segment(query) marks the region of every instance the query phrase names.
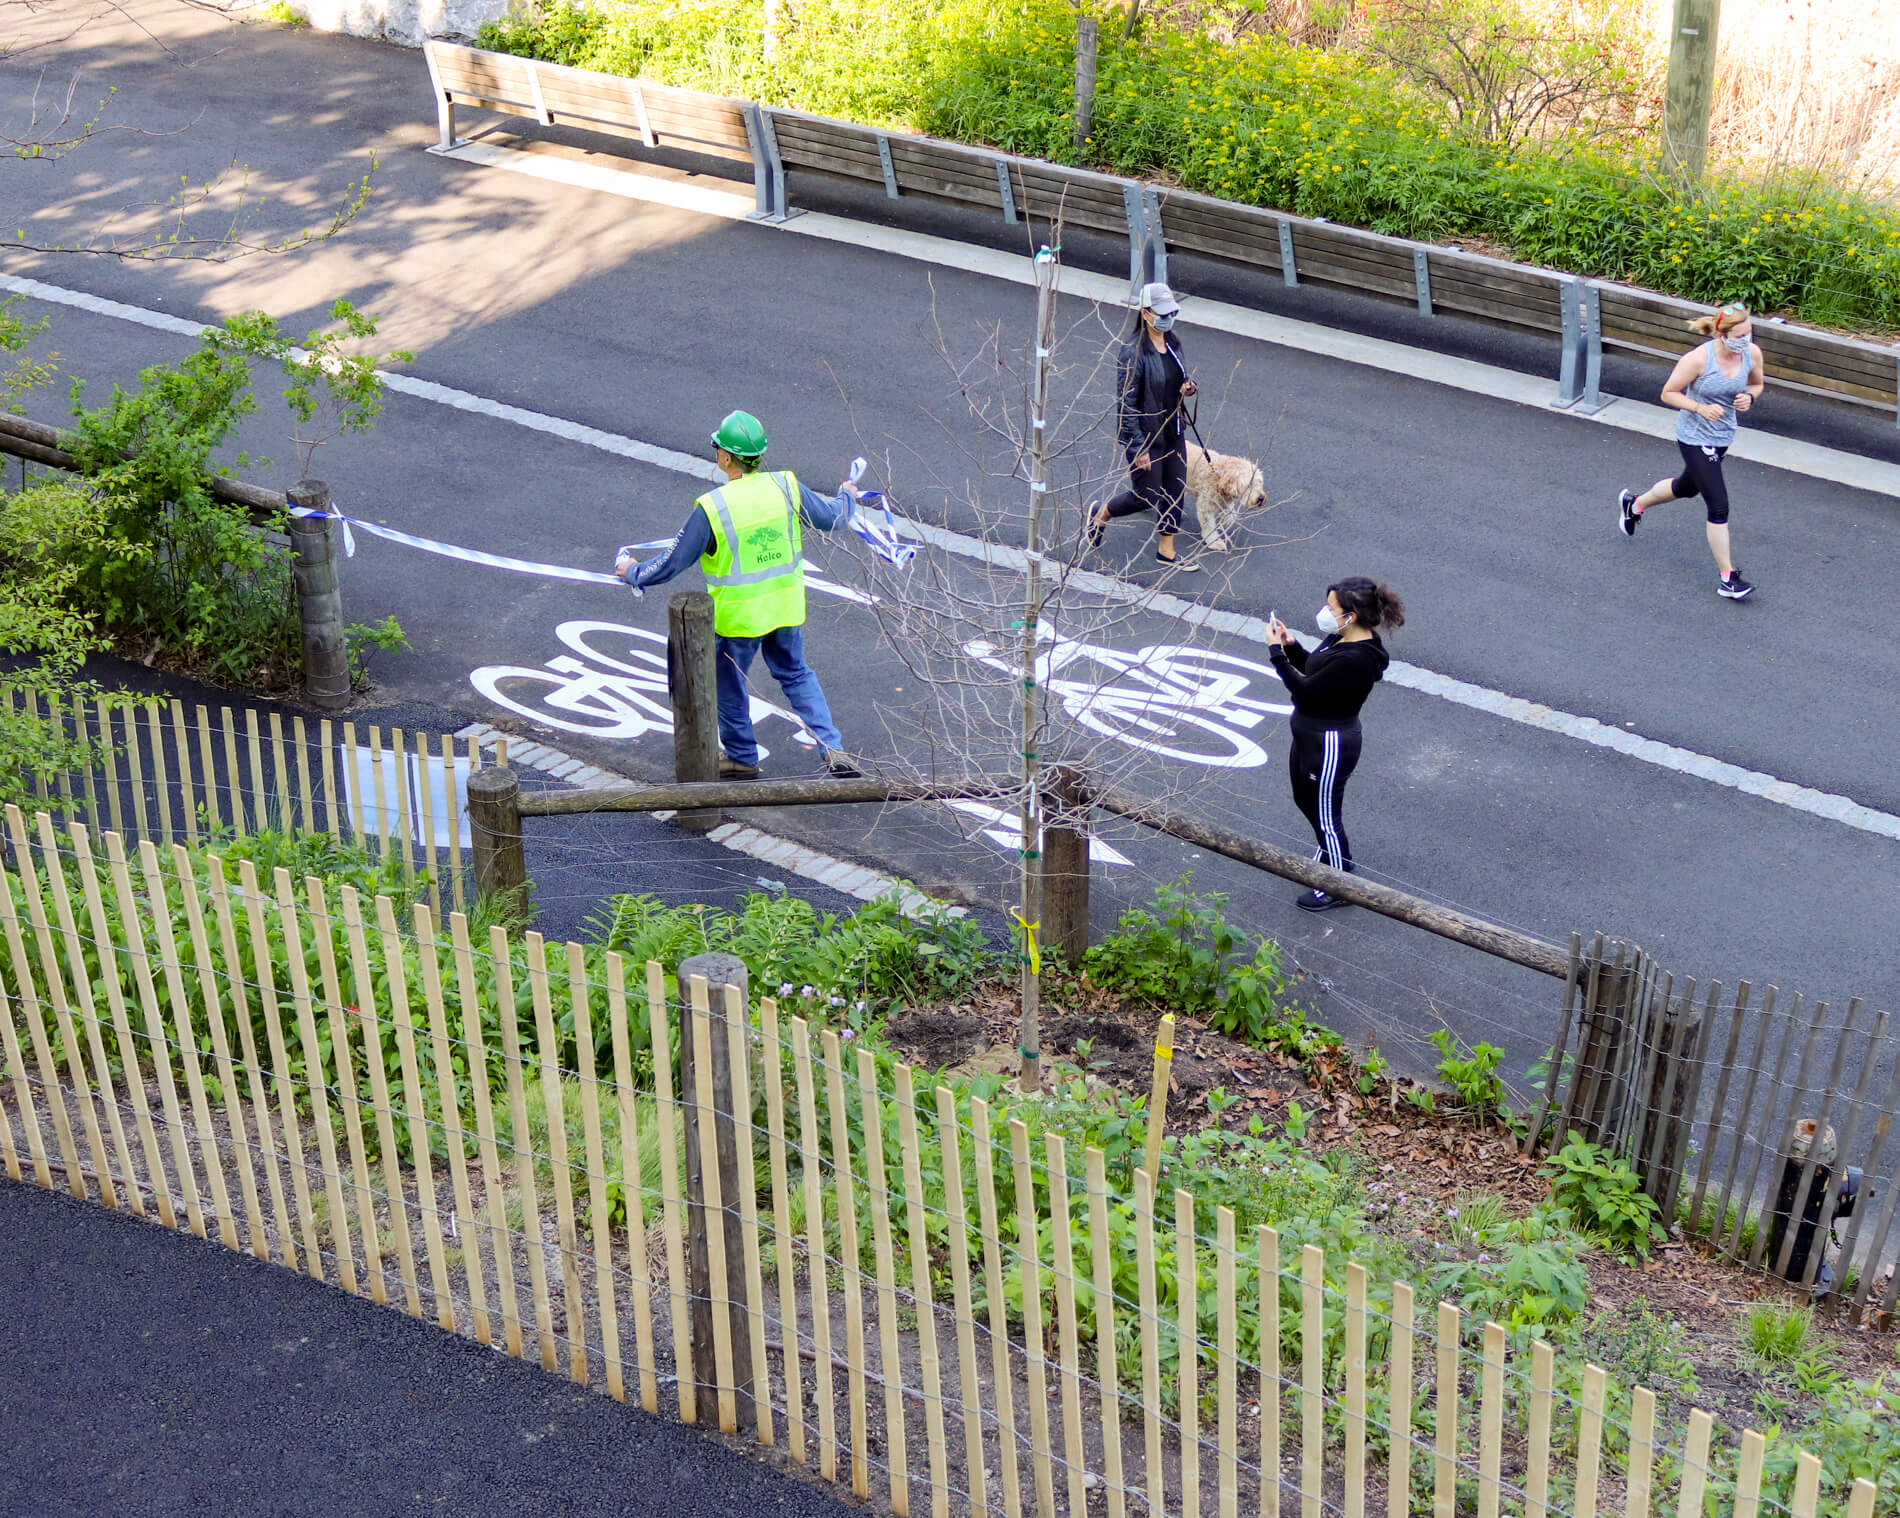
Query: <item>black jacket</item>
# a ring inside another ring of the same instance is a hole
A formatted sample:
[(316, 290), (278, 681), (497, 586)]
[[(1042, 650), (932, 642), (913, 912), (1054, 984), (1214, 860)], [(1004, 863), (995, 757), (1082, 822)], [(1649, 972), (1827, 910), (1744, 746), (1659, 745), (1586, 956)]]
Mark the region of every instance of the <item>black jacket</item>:
[(1118, 363), (1119, 414), (1117, 434), (1124, 450), (1131, 459), (1145, 451), (1165, 451), (1180, 446), (1185, 431), (1179, 418), (1186, 370), (1178, 337), (1171, 331), (1165, 335), (1169, 353), (1158, 352), (1142, 330), (1125, 344)]
[(1376, 632), (1369, 639), (1341, 642), (1337, 634), (1327, 636), (1310, 653), (1297, 643), (1271, 646), (1270, 657), (1293, 702), (1296, 718), (1307, 718), (1333, 726), (1346, 726), (1355, 722), (1374, 685), (1381, 679), (1391, 660)]

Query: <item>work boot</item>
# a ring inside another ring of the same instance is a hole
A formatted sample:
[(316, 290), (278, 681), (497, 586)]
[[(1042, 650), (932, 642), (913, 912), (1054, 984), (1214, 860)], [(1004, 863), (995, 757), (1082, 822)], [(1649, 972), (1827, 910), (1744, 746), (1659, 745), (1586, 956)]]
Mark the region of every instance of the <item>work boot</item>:
[(719, 760), (718, 775), (721, 780), (751, 780), (760, 778), (762, 772), (760, 766), (756, 764), (747, 765), (738, 763), (722, 752)]

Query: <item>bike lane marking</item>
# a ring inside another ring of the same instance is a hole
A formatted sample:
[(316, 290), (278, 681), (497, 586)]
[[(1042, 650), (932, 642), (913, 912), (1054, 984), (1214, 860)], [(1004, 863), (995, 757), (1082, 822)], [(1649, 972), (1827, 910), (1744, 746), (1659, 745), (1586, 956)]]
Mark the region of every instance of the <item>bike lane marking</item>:
[[(1900, 818), (1845, 797), (1639, 735), (1633, 731), (1395, 660), (1385, 675), (1391, 683), (1545, 732), (1553, 733), (1867, 833), (1900, 841)], [(708, 460), (408, 375), (390, 373), (382, 377), (391, 391), (508, 423), (699, 479), (714, 480), (719, 472)], [(1265, 620), (1137, 587), (1091, 571), (1070, 571), (1069, 583), (1105, 597), (1259, 645), (1265, 643)], [(0, 274), (0, 289), (185, 336), (200, 336), (208, 325), (18, 276)], [(994, 566), (1026, 571), (1028, 553), (900, 518), (899, 529), (929, 545)], [(1900, 469), (1833, 450), (1799, 445), (1826, 462), (1831, 474), (1776, 460), (1761, 460), (1837, 482), (1900, 496), (1900, 484), (1871, 484), (1859, 477), (1864, 467), (1887, 469), (1900, 483)], [(1737, 442), (1787, 442), (1745, 432)]]

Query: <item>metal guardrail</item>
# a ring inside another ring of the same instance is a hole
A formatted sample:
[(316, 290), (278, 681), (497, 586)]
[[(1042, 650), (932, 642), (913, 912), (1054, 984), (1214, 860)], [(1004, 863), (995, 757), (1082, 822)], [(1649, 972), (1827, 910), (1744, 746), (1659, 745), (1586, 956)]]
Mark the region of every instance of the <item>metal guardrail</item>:
[[(718, 96), (431, 41), (426, 47), (442, 130), (440, 152), (457, 147), (453, 112), (458, 102), (550, 122), (564, 118), (558, 95), (537, 81), (601, 80), (584, 111), (565, 115), (576, 126), (635, 137), (645, 146), (703, 143), (691, 124), (671, 121), (670, 112), (692, 112), (700, 125), (720, 117), (750, 146), (759, 220), (778, 223), (800, 213), (791, 203), (787, 172), (817, 172), (883, 186), (889, 198), (913, 196), (993, 211), (1012, 223), (1035, 216), (1037, 205), (1073, 196), (1087, 201), (1086, 226), (1105, 231), (1108, 192), (1119, 195), (1129, 248), (1131, 292), (1150, 279), (1166, 279), (1168, 252), (1192, 251), (1278, 272), (1287, 285), (1310, 283), (1416, 307), (1420, 315), (1457, 314), (1557, 338), (1561, 352), (1554, 407), (1593, 415), (1611, 402), (1599, 389), (1606, 347), (1665, 357), (1677, 321), (1687, 349), (1687, 321), (1714, 308), (1606, 281), (1383, 235), (1110, 175)], [(1900, 416), (1900, 346), (1875, 344), (1765, 318), (1756, 325), (1772, 385)], [(1644, 312), (1653, 330), (1637, 336), (1606, 329), (1606, 312)], [(454, 75), (471, 66), (486, 80), (519, 80), (514, 89), (457, 89)], [(627, 102), (625, 121), (613, 121), (597, 105), (612, 90)]]

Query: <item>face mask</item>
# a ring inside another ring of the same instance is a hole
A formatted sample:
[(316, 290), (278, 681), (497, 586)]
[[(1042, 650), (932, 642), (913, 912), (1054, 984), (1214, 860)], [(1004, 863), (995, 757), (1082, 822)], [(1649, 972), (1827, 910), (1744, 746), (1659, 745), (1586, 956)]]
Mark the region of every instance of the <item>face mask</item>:
[(1165, 333), (1172, 329), (1175, 321), (1175, 313), (1164, 314), (1150, 313), (1150, 319), (1155, 330)]
[(1751, 338), (1744, 336), (1727, 336), (1723, 340), (1728, 351), (1734, 354), (1741, 355), (1749, 352), (1751, 344)]
[(1330, 635), (1341, 631), (1343, 625), (1339, 619), (1333, 612), (1330, 605), (1323, 605), (1318, 611), (1315, 618), (1316, 624), (1322, 633)]

